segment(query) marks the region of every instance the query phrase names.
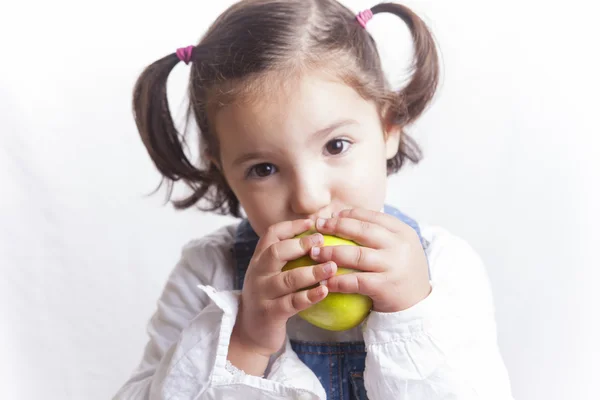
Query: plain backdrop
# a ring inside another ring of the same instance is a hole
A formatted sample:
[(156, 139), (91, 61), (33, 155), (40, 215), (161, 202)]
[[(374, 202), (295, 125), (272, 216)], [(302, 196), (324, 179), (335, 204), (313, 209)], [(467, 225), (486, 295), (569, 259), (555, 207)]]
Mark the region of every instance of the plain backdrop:
[[(138, 74), (149, 63), (198, 40), (210, 22), (232, 1), (178, 1), (106, 0), (101, 2), (8, 0), (2, 3), (0, 14), (0, 351), (0, 398), (30, 400), (103, 400), (111, 397), (138, 364), (146, 339), (145, 329), (166, 278), (186, 242), (211, 231), (233, 219), (163, 206), (164, 192), (148, 197), (160, 180), (136, 133), (130, 108), (132, 86)], [(598, 280), (600, 135), (598, 41), (600, 30), (593, 2), (453, 0), (407, 1), (431, 26), (442, 52), (443, 81), (429, 112), (410, 130), (424, 148), (425, 160), (390, 179), (389, 201), (421, 222), (440, 225), (467, 239), (484, 258), (493, 287), (497, 311), (499, 342), (517, 399), (596, 399), (597, 363), (600, 355), (596, 284)], [(391, 80), (400, 85), (406, 73), (412, 44), (404, 24), (394, 16), (377, 16), (368, 27), (377, 41)], [(182, 117), (188, 67), (182, 63), (174, 69), (168, 87), (174, 114)], [(345, 1), (356, 12), (374, 5), (371, 1)]]

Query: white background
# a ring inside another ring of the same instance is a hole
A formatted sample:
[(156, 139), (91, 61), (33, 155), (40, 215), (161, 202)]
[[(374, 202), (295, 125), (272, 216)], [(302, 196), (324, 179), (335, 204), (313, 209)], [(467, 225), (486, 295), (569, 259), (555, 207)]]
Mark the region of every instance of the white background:
[[(141, 0), (89, 2), (6, 0), (0, 8), (0, 322), (0, 395), (3, 399), (92, 400), (109, 399), (137, 365), (146, 340), (145, 327), (166, 278), (184, 243), (233, 220), (192, 211), (178, 212), (162, 206), (163, 196), (144, 197), (158, 184), (158, 177), (136, 134), (130, 110), (131, 91), (135, 78), (146, 64), (198, 40), (206, 27), (231, 1), (145, 1)], [(600, 353), (596, 286), (598, 280), (600, 135), (599, 110), (598, 14), (583, 2), (533, 1), (408, 1), (431, 25), (443, 53), (443, 82), (432, 108), (412, 130), (425, 149), (425, 161), (390, 180), (389, 200), (422, 222), (440, 224), (469, 240), (485, 259), (496, 299), (499, 341), (517, 399), (595, 399)], [(402, 22), (390, 16), (377, 16), (368, 27), (378, 42), (391, 78), (399, 82), (411, 44)], [(188, 69), (183, 63), (174, 68), (169, 86), (173, 109), (180, 116)], [(355, 12), (373, 5), (371, 1), (346, 1)]]

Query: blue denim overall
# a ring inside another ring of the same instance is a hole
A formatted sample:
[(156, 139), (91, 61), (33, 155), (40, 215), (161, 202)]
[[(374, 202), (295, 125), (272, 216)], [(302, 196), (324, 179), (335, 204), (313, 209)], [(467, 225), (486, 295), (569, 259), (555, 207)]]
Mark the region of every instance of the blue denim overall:
[[(327, 343), (309, 342), (291, 340), (291, 346), (298, 356), (316, 375), (325, 389), (328, 400), (367, 400), (366, 391), (364, 386), (363, 375), (366, 353), (364, 342), (331, 342)], [(233, 250), (236, 267), (235, 281), (234, 285), (236, 290), (241, 290), (247, 268), (252, 257), (259, 238), (252, 228), (247, 220), (243, 220), (239, 225), (236, 232)], [(385, 213), (396, 217), (413, 228), (419, 237), (425, 250), (428, 244), (421, 235), (420, 228), (416, 222), (395, 208), (386, 205), (383, 209)]]

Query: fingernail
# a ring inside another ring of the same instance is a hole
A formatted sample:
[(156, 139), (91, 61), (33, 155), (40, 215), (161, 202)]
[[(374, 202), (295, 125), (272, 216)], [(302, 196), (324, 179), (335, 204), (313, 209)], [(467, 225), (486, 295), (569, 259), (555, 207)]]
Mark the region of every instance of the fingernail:
[(327, 288), (326, 285), (320, 285), (319, 287), (318, 294), (321, 296), (326, 293)]
[(317, 233), (312, 235), (312, 242), (316, 244), (320, 244), (323, 238), (323, 236), (319, 233)]
[(332, 267), (331, 263), (327, 263), (323, 266), (323, 270), (324, 274), (329, 275), (332, 271)]
[(318, 247), (313, 247), (311, 250), (311, 256), (313, 257), (317, 257), (320, 253), (321, 249)]
[(318, 218), (316, 222), (316, 224), (317, 228), (321, 228), (323, 227), (325, 223), (325, 219), (321, 218)]

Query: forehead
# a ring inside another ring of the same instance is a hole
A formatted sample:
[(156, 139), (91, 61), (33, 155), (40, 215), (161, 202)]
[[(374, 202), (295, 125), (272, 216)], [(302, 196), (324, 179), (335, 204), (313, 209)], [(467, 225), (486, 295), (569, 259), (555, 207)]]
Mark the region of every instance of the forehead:
[(377, 115), (375, 103), (364, 99), (350, 86), (335, 77), (321, 74), (306, 74), (293, 78), (274, 77), (252, 94), (248, 93), (216, 111), (215, 116), (215, 128), (223, 151), (228, 147), (254, 146), (262, 143), (277, 144), (299, 144), (308, 135), (341, 119), (360, 119)]

